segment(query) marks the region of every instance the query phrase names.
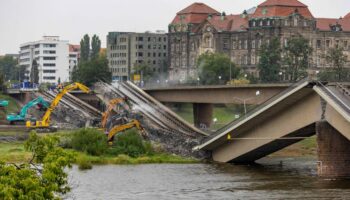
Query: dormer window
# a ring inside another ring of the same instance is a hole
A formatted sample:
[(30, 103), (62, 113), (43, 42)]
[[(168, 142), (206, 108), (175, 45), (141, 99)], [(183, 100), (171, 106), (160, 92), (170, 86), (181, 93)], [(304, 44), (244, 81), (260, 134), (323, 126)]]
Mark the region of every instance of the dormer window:
[(263, 20), (260, 21), (260, 26), (263, 26)]
[(254, 27), (256, 26), (256, 22), (254, 20), (252, 23), (253, 28)]
[(294, 18), (294, 26), (298, 26), (298, 19), (296, 18)]
[(303, 23), (304, 27), (308, 26), (308, 25), (307, 21), (304, 21)]
[(271, 24), (270, 20), (267, 20), (267, 26), (270, 26), (270, 22)]

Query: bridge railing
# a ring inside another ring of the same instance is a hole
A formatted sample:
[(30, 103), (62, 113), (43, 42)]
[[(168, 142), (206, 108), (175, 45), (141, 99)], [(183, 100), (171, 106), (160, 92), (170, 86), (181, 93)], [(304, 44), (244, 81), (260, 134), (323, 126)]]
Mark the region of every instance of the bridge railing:
[(250, 117), (251, 116), (265, 107), (281, 97), (289, 93), (299, 86), (306, 82), (309, 82), (310, 80), (309, 78), (305, 78), (293, 84), (285, 90), (281, 92), (270, 98), (263, 103), (249, 111), (246, 114), (239, 118), (231, 122), (219, 129), (214, 133), (207, 137), (206, 141), (207, 141), (223, 133), (228, 131), (235, 125)]

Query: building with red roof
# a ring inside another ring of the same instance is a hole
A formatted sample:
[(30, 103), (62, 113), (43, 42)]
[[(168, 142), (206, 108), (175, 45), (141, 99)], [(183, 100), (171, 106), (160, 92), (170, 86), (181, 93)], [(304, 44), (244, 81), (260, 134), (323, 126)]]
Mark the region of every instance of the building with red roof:
[(342, 47), (350, 59), (350, 13), (341, 18), (315, 18), (309, 9), (308, 6), (297, 0), (266, 0), (255, 8), (244, 11), (239, 14), (231, 14), (221, 13), (207, 5), (200, 3), (194, 3), (182, 10), (178, 12), (169, 25), (169, 31), (168, 35), (169, 45), (169, 72), (171, 80), (184, 80), (189, 77), (196, 78), (197, 74), (196, 60), (201, 54), (209, 52), (217, 52), (227, 54), (235, 64), (239, 66), (248, 73), (258, 76), (257, 66), (259, 62), (259, 51), (261, 44), (269, 42), (273, 37), (279, 37), (282, 45), (287, 44), (288, 38), (302, 36), (310, 40), (310, 44), (314, 50), (312, 54), (312, 60), (309, 67), (310, 74), (329, 66), (325, 60), (323, 55), (332, 47)]

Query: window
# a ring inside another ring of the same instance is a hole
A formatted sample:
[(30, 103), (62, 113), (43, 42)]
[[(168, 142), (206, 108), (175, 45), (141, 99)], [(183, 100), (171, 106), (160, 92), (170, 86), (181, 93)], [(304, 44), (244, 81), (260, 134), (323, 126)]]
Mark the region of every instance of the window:
[(248, 41), (246, 39), (244, 42), (244, 49), (247, 49), (248, 47)]
[(56, 44), (43, 44), (43, 47), (52, 48), (56, 47)]
[(252, 42), (252, 49), (255, 49), (256, 44), (254, 39)]
[(57, 65), (54, 63), (44, 63), (43, 66), (46, 67), (55, 67)]
[(43, 79), (46, 80), (55, 80), (56, 79), (55, 76), (44, 76)]
[(252, 23), (253, 28), (254, 27), (256, 26), (256, 22), (254, 20)]
[(298, 20), (295, 16), (294, 21), (294, 26), (298, 26)]
[(43, 73), (55, 73), (57, 71), (55, 70), (43, 70)]
[(303, 22), (304, 27), (308, 26), (308, 22), (306, 21)]
[(167, 48), (166, 44), (165, 46), (164, 44), (163, 49), (166, 50)]
[(321, 40), (317, 40), (316, 43), (316, 48), (319, 49), (321, 48)]
[(229, 48), (229, 40), (228, 39), (224, 39), (223, 42), (223, 48), (224, 50), (228, 50)]
[(240, 39), (239, 42), (238, 49), (242, 49), (242, 41)]
[(336, 40), (335, 43), (336, 48), (340, 47), (339, 46), (339, 40)]
[(289, 26), (289, 21), (287, 20), (285, 20), (285, 26)]
[(57, 51), (48, 50), (44, 50), (43, 53), (46, 54), (55, 54), (56, 52)]
[(326, 40), (326, 47), (329, 48), (330, 47), (331, 41), (330, 40)]
[(288, 39), (284, 39), (284, 46), (287, 47), (288, 45)]
[(348, 41), (343, 41), (343, 44), (344, 50), (348, 49)]
[(270, 26), (270, 22), (271, 24), (270, 20), (267, 20), (267, 26)]
[(232, 44), (232, 49), (236, 49), (236, 41), (233, 41)]
[(43, 60), (56, 60), (56, 57), (43, 57)]

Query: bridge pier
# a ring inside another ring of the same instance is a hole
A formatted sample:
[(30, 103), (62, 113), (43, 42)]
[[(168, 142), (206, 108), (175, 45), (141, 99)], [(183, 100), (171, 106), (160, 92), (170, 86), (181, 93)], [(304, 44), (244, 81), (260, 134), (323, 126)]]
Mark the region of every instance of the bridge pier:
[(205, 103), (194, 103), (193, 106), (194, 124), (197, 128), (205, 129), (206, 128), (210, 128), (212, 124), (213, 108), (213, 104)]
[(326, 121), (316, 122), (317, 141), (318, 147), (318, 176), (325, 178), (350, 178), (350, 141), (346, 138), (334, 128)]

